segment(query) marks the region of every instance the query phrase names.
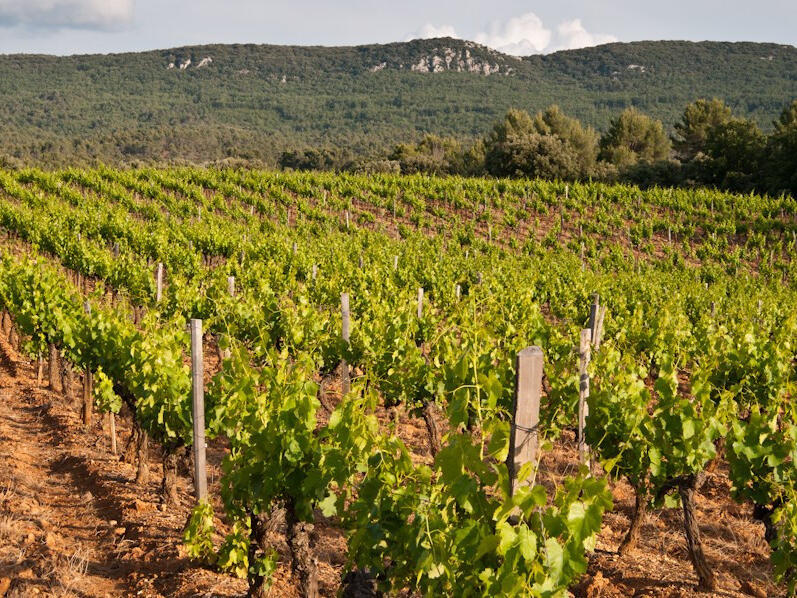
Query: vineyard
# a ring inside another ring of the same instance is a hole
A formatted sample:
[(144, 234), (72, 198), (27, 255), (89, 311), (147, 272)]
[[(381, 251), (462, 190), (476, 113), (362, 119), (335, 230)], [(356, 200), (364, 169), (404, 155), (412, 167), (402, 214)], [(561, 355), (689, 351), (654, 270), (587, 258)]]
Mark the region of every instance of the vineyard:
[[(129, 170), (0, 171), (0, 303), (4, 346), (32, 361), (37, 386), (47, 386), (109, 453), (135, 466), (125, 484), (143, 496), (155, 486), (164, 512), (191, 503), (180, 550), (193, 564), (233, 584), (237, 595), (460, 596), (588, 596), (793, 595), (797, 586), (797, 417), (793, 402), (797, 345), (797, 202), (793, 198), (536, 181), (174, 168)], [(688, 564), (677, 583), (652, 566), (649, 580), (617, 574), (623, 563), (651, 550), (650, 536), (669, 529), (667, 550)], [(743, 560), (723, 557), (715, 538), (732, 538), (738, 548), (738, 525), (754, 530)], [(0, 574), (21, 597), (30, 589), (0, 550)], [(331, 534), (340, 539), (333, 567), (318, 546)], [(14, 490), (0, 478), (0, 511)], [(703, 500), (724, 497), (709, 521)], [(216, 474), (206, 483), (205, 444)], [(618, 509), (629, 496), (632, 509)]]

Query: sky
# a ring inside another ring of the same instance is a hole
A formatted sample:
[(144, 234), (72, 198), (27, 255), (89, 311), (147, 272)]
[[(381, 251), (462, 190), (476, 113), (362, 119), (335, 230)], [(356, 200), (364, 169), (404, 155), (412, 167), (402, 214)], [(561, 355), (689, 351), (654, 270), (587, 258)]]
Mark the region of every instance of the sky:
[(494, 0), (489, 2), (469, 0), (342, 0), (334, 2), (319, 0), (293, 0), (286, 2), (243, 0), (210, 1), (148, 0), (0, 0), (0, 53), (42, 53), (59, 55), (137, 51), (209, 43), (246, 43), (320, 45), (350, 45), (399, 41), (423, 37), (450, 36), (473, 40), (510, 54), (525, 55), (590, 46), (615, 41), (658, 40), (662, 39), (772, 42), (797, 45), (797, 3), (793, 0), (657, 0), (564, 0), (546, 1)]

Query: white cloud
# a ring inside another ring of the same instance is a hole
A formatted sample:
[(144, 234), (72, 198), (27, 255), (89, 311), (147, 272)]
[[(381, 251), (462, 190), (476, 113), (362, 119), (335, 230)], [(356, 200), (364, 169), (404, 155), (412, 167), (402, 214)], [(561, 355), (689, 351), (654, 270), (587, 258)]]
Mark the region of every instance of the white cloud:
[(615, 42), (619, 40), (615, 36), (607, 34), (597, 34), (589, 33), (584, 27), (579, 18), (574, 20), (562, 22), (557, 28), (556, 41), (554, 45), (549, 51), (575, 49), (593, 46), (606, 43)]
[[(502, 21), (496, 21), (490, 24), (488, 31), (477, 33), (472, 40), (509, 55), (520, 56), (552, 52), (560, 50), (582, 48), (617, 41), (614, 35), (589, 33), (578, 18), (560, 23), (554, 31), (546, 27), (540, 18), (533, 11), (528, 13)], [(426, 24), (418, 31), (408, 36), (406, 40), (446, 37), (460, 38), (453, 26)]]
[(505, 22), (492, 22), (489, 32), (478, 33), (474, 39), (478, 43), (482, 44), (507, 54), (520, 56), (543, 52), (549, 45), (552, 37), (551, 31), (544, 27), (542, 20), (535, 13), (529, 12), (517, 17), (513, 17)]
[(104, 30), (117, 28), (131, 22), (133, 17), (133, 0), (0, 0), (0, 26), (25, 26), (33, 28), (54, 28), (95, 29)]
[(454, 27), (450, 25), (443, 25), (437, 26), (430, 23), (427, 23), (419, 30), (407, 36), (405, 41), (409, 41), (415, 39), (427, 39), (448, 37), (455, 38), (459, 38), (459, 36), (456, 32)]

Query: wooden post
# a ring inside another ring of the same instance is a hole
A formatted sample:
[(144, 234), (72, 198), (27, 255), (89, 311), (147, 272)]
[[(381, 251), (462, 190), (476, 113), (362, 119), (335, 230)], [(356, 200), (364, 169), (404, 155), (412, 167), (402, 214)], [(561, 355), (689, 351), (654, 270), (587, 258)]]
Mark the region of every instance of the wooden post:
[(565, 187), (565, 199), (569, 199), (569, 185), (566, 184)]
[(163, 265), (160, 261), (157, 265), (156, 276), (156, 302), (160, 303), (162, 299), (163, 283)]
[[(89, 366), (85, 363), (85, 370), (83, 384), (83, 424), (86, 426), (90, 426), (92, 419), (92, 397), (93, 375)], [(87, 300), (84, 304), (84, 310), (87, 315), (91, 315), (91, 305)]]
[(461, 285), (459, 284), (457, 284), (455, 288), (455, 292), (457, 300), (459, 300), (461, 296)]
[(292, 247), (292, 251), (293, 255), (296, 255), (298, 247), (297, 243), (295, 242), (293, 242)]
[(418, 287), (417, 304), (417, 318), (420, 319), (422, 318), (423, 310), (423, 301), (424, 291), (422, 287)]
[(601, 305), (599, 310), (597, 323), (596, 328), (595, 335), (592, 340), (595, 350), (601, 349), (600, 348), (602, 341), (604, 322), (605, 314), (607, 309), (605, 305)]
[(346, 228), (348, 231), (349, 227), (349, 212), (347, 209), (345, 213)]
[(483, 280), (482, 272), (478, 272), (477, 277), (477, 281), (479, 285), (481, 285)]
[(205, 427), (204, 404), (204, 380), (202, 319), (192, 319), (190, 323), (191, 337), (192, 391), (193, 423), (194, 480), (197, 501), (206, 500), (207, 496)]
[(592, 338), (592, 331), (589, 329), (582, 329), (580, 336), (579, 352), (580, 360), (580, 378), (578, 412), (578, 445), (579, 457), (582, 464), (589, 465), (589, 449), (586, 443), (585, 434), (586, 419), (589, 413), (589, 408), (587, 402), (589, 395), (589, 375), (587, 370), (590, 359), (590, 349)]
[(398, 265), (398, 257), (399, 256), (395, 255), (393, 257), (393, 267), (394, 271), (397, 271)]
[(113, 455), (117, 456), (118, 453), (117, 448), (116, 427), (115, 422), (115, 415), (111, 410), (109, 413), (109, 424), (110, 432), (111, 450)]
[(668, 243), (670, 243), (671, 245), (672, 239), (671, 226), (670, 228), (668, 225)]
[(540, 347), (534, 346), (522, 350), (517, 356), (516, 367), (516, 388), (513, 407), (513, 418), (510, 430), (510, 442), (507, 464), (510, 481), (510, 493), (513, 495), (519, 484), (517, 477), (521, 468), (527, 463), (536, 464), (537, 455), (539, 412), (542, 389), (543, 353)]
[(364, 267), (364, 261), (362, 257), (363, 256), (359, 256), (358, 261), (358, 265), (360, 270), (362, 270)]
[(312, 267), (312, 280), (316, 280), (317, 276), (317, 264), (313, 264)]
[(114, 258), (118, 258), (120, 254), (120, 246), (118, 242), (117, 242), (113, 245), (112, 252)]
[[(342, 293), (341, 296), (342, 333), (342, 338), (348, 346), (350, 338), (350, 314), (349, 297), (348, 293)], [(341, 363), (342, 369), (342, 391), (345, 396), (350, 390), (350, 381), (348, 365), (344, 358)]]
[(228, 293), (231, 297), (235, 297), (235, 277), (230, 275), (227, 279)]
[(593, 339), (597, 337), (597, 326), (599, 318), (600, 306), (600, 296), (596, 293), (594, 296), (594, 300), (591, 307), (588, 326), (591, 331)]

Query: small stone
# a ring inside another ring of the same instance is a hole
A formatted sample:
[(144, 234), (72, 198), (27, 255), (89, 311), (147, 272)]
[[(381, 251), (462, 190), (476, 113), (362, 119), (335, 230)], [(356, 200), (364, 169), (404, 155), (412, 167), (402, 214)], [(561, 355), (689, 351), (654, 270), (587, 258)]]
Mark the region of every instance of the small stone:
[(6, 594), (10, 587), (11, 582), (10, 578), (6, 577), (2, 577), (0, 580), (0, 598), (2, 598)]
[(58, 538), (56, 534), (48, 532), (45, 537), (45, 544), (49, 549), (54, 551), (57, 547), (58, 543)]
[(118, 527), (114, 529), (114, 534), (117, 536), (123, 536), (126, 532), (126, 528), (124, 527)]
[(118, 522), (115, 520), (111, 520), (108, 522), (109, 526), (113, 527), (116, 526)]

